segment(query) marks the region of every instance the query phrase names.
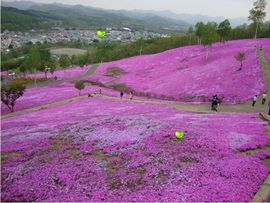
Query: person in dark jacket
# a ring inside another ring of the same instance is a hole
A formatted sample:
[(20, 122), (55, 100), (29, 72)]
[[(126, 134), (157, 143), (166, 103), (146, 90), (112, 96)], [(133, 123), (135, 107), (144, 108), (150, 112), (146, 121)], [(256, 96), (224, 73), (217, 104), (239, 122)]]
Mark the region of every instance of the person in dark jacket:
[(124, 94), (122, 90), (120, 93), (120, 98), (122, 99)]

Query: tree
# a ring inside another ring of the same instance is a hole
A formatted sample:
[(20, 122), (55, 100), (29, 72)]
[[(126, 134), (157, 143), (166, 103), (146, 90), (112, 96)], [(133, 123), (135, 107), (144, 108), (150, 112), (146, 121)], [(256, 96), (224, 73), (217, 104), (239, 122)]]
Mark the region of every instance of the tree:
[(87, 54), (82, 54), (77, 56), (78, 65), (81, 67), (83, 67), (87, 62)]
[(231, 26), (229, 20), (227, 19), (225, 20), (219, 24), (219, 25), (217, 29), (217, 33), (219, 34), (221, 41), (221, 42), (225, 42), (224, 39), (225, 38), (229, 36), (231, 30)]
[(235, 55), (235, 59), (240, 62), (240, 68), (238, 70), (240, 71), (242, 69), (243, 61), (245, 60), (246, 56), (244, 52), (239, 52)]
[[(37, 48), (38, 47), (33, 47), (30, 51), (29, 56), (25, 58), (27, 59), (26, 64), (28, 64), (30, 68), (30, 70), (35, 72), (40, 68), (41, 64), (40, 52), (39, 51)], [(35, 88), (36, 86), (36, 75), (35, 77)]]
[(206, 47), (207, 51), (206, 60), (208, 59), (209, 53), (209, 48), (211, 47), (212, 43), (216, 41), (218, 38), (216, 30), (217, 28), (217, 24), (214, 22), (208, 22), (205, 26), (204, 24), (204, 29), (202, 31), (202, 44)]
[(266, 0), (257, 0), (257, 1), (253, 3), (254, 8), (253, 8), (249, 11), (250, 15), (249, 15), (248, 19), (253, 21), (256, 27), (255, 30), (254, 38), (256, 39), (257, 38), (257, 34), (259, 25), (259, 23), (262, 23), (266, 15), (266, 12), (264, 11), (266, 7)]
[(83, 90), (85, 86), (83, 82), (84, 81), (76, 81), (75, 84), (75, 88), (79, 90), (79, 95), (80, 95), (82, 88)]
[(203, 31), (205, 26), (203, 22), (198, 22), (195, 26), (195, 33), (198, 38), (198, 44), (201, 44), (201, 38), (203, 34)]
[(29, 53), (29, 57), (26, 58), (26, 60), (29, 60), (27, 62), (30, 67), (31, 70), (35, 71), (39, 69), (41, 64), (41, 59), (39, 50), (35, 47), (31, 49)]
[(40, 51), (39, 49), (40, 57), (40, 61), (41, 59), (39, 70), (43, 72), (44, 72), (46, 79), (47, 77), (47, 72), (49, 71), (50, 67), (49, 68), (51, 61), (51, 54), (49, 50), (47, 49), (41, 49)]
[(69, 55), (62, 55), (59, 60), (59, 62), (60, 66), (65, 68), (70, 66), (70, 60), (68, 56)]
[(20, 82), (16, 81), (12, 81), (11, 83), (4, 85), (2, 85), (1, 90), (1, 101), (8, 107), (11, 112), (14, 112), (14, 107), (17, 99), (23, 95), (25, 90), (25, 86)]
[(141, 55), (142, 54), (145, 43), (145, 41), (142, 37), (136, 41), (135, 44), (136, 48), (139, 47), (139, 55)]
[(25, 61), (20, 65), (19, 69), (21, 73), (22, 72), (24, 75), (24, 77), (26, 77), (26, 73), (29, 67), (29, 64), (28, 66), (27, 61)]
[(72, 55), (70, 60), (72, 65), (77, 65), (78, 64), (76, 55)]
[(193, 28), (191, 25), (188, 29), (187, 33), (189, 36), (189, 43), (191, 46), (191, 37), (194, 32)]

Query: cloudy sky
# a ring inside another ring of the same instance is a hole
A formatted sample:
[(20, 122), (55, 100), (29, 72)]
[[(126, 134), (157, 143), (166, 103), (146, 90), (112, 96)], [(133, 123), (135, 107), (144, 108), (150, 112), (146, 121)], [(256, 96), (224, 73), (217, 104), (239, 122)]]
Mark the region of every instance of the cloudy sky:
[[(202, 14), (204, 15), (215, 16), (223, 16), (227, 18), (242, 17), (247, 17), (249, 13), (248, 11), (252, 8), (253, 2), (256, 0), (76, 0), (78, 1), (70, 0), (30, 0), (34, 2), (50, 3), (54, 2), (68, 4), (79, 4), (83, 5), (103, 8), (108, 9), (123, 9), (130, 10), (134, 9), (155, 10), (170, 10), (177, 13)], [(270, 19), (270, 0), (266, 0), (267, 2), (267, 9), (266, 7), (267, 15), (267, 19)], [(12, 0), (3, 0), (6, 1), (14, 1)]]

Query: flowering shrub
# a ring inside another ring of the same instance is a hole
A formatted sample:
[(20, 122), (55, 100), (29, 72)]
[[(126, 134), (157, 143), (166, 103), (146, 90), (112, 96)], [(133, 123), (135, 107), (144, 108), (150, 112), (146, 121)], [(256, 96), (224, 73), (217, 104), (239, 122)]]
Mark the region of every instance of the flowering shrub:
[[(261, 160), (270, 153), (263, 153), (250, 155), (238, 154), (239, 151), (270, 145), (270, 138), (266, 134), (265, 126), (266, 122), (262, 121), (253, 113), (231, 114), (197, 114), (176, 111), (168, 107), (138, 103), (113, 101), (97, 98), (86, 99), (2, 120), (1, 154), (2, 158), (1, 171), (1, 201), (8, 201), (250, 201), (270, 171)], [(186, 136), (181, 140), (176, 140), (174, 131), (184, 131)]]
[[(206, 50), (201, 46), (188, 46), (167, 51), (158, 54), (139, 56), (111, 62), (105, 63), (101, 65), (94, 76), (89, 77), (89, 79), (97, 80), (105, 84), (117, 83), (119, 84), (124, 83), (138, 94), (150, 94), (158, 98), (165, 95), (165, 99), (170, 99), (182, 101), (197, 101), (204, 102), (209, 100), (213, 95), (217, 94), (224, 98), (222, 102), (229, 103), (237, 103), (246, 101), (256, 94), (262, 93), (265, 89), (262, 76), (262, 69), (258, 57), (258, 48), (261, 44), (266, 51), (270, 49), (270, 39), (260, 39), (258, 40), (238, 40), (226, 42), (226, 44), (217, 43), (212, 45), (208, 59), (206, 61)], [(118, 67), (124, 70), (126, 73), (113, 78), (106, 75), (106, 72), (109, 67)], [(246, 59), (243, 63), (243, 67), (241, 71), (237, 71), (239, 67), (239, 62), (233, 57), (240, 51), (245, 53)]]

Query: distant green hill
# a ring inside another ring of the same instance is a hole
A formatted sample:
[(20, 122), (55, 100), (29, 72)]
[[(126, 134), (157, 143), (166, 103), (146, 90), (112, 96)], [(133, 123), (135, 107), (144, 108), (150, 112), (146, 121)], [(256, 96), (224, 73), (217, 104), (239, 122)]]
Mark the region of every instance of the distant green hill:
[(19, 10), (15, 8), (7, 7), (1, 7), (1, 29), (4, 30), (6, 29), (11, 30), (20, 30), (41, 29), (45, 29), (49, 28), (55, 24), (55, 21), (43, 15), (40, 12), (38, 13), (34, 11), (31, 11)]
[(35, 5), (31, 7), (31, 10), (21, 10), (9, 7), (1, 7), (2, 30), (8, 29), (9, 30), (16, 30), (45, 29), (55, 26), (66, 27), (74, 27), (82, 29), (97, 29), (109, 27), (115, 27), (117, 28), (128, 27), (134, 30), (146, 30), (156, 32), (167, 33), (174, 32), (183, 33), (185, 30), (188, 24), (183, 24), (183, 22), (172, 20), (160, 17), (155, 23), (154, 18), (142, 18), (140, 19), (132, 17), (128, 17), (120, 13), (114, 13), (103, 9), (99, 9), (77, 5), (75, 6), (65, 6), (57, 4), (44, 4), (42, 5)]

